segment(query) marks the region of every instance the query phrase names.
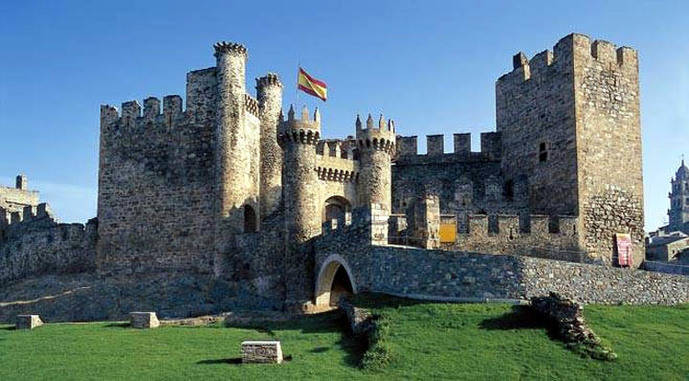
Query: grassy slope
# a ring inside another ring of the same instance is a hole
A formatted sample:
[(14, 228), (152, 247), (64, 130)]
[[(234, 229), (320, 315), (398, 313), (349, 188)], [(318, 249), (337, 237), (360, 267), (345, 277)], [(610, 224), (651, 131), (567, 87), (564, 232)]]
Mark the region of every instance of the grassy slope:
[[(295, 322), (272, 323), (260, 329), (212, 327), (195, 328), (171, 327), (139, 331), (108, 322), (78, 325), (60, 324), (48, 325), (30, 332), (0, 329), (0, 379), (10, 379), (186, 379), (192, 378), (225, 379), (317, 379), (327, 375), (333, 379), (388, 378), (435, 378), (496, 379), (537, 378), (686, 379), (689, 373), (689, 307), (587, 307), (586, 314), (596, 332), (611, 345), (620, 358), (617, 362), (609, 363), (581, 358), (565, 349), (561, 343), (549, 339), (547, 330), (526, 311), (503, 305), (487, 305), (431, 304), (387, 299), (377, 303), (376, 312), (390, 315), (392, 322), (390, 344), (394, 360), (384, 372), (372, 374), (361, 373), (355, 366), (360, 357), (359, 345), (339, 332), (341, 321), (333, 314), (306, 318)], [(230, 363), (239, 357), (239, 342), (249, 339), (263, 339), (272, 337), (281, 339), (285, 355), (293, 355), (293, 360), (281, 366), (239, 365)]]

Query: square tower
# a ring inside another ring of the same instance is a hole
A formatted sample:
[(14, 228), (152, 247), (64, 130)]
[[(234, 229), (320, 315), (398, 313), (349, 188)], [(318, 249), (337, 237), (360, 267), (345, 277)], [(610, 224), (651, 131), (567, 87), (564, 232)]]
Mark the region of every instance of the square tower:
[(644, 256), (643, 233), (643, 203), (638, 68), (637, 52), (627, 47), (617, 48), (609, 42), (597, 40), (593, 42), (586, 35), (572, 34), (560, 40), (551, 52), (547, 50), (536, 55), (529, 61), (522, 52), (513, 58), (514, 70), (498, 79), (496, 86), (496, 109), (497, 131), (502, 133), (503, 154), (502, 167), (507, 179), (527, 176), (529, 183), (531, 213), (578, 216), (577, 232), (580, 248), (585, 251), (588, 259), (611, 264), (615, 259), (614, 241), (616, 233), (632, 233), (634, 265), (639, 265)]

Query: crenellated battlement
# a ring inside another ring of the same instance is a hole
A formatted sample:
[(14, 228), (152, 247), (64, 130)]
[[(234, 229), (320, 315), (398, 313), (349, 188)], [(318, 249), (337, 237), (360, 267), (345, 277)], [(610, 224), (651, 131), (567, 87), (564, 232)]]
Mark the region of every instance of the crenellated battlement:
[(41, 203), (36, 206), (25, 206), (21, 212), (12, 212), (4, 208), (0, 207), (0, 230), (16, 229), (18, 227), (39, 222), (58, 223), (50, 207), (47, 203)]
[(359, 149), (373, 149), (388, 152), (391, 156), (395, 151), (396, 140), (395, 135), (395, 125), (392, 119), (386, 121), (382, 114), (380, 115), (378, 123), (374, 123), (372, 116), (369, 114), (367, 119), (365, 129), (362, 125), (362, 122), (358, 114), (355, 124), (356, 128), (356, 138), (358, 143)]
[(256, 81), (256, 86), (257, 90), (263, 87), (274, 86), (282, 87), (282, 84), (279, 78), (278, 74), (270, 72), (265, 75), (261, 77), (255, 79)]
[(110, 105), (101, 105), (100, 109), (101, 121), (101, 127), (112, 131), (128, 129), (159, 127), (171, 127), (174, 121), (183, 118), (185, 113), (182, 108), (182, 98), (178, 95), (168, 95), (163, 98), (163, 109), (161, 114), (160, 106), (161, 102), (157, 97), (149, 97), (144, 100), (143, 114), (142, 108), (137, 100), (123, 102), (119, 111), (117, 107)]
[(309, 118), (309, 110), (305, 105), (302, 109), (300, 120), (296, 118), (293, 106), (289, 107), (288, 118), (285, 122), (283, 115), (280, 116), (279, 133), (279, 141), (283, 144), (289, 142), (316, 145), (320, 137), (320, 129), (321, 117), (318, 108), (314, 111), (313, 118)]
[(563, 237), (576, 237), (577, 234), (576, 229), (578, 218), (574, 216), (562, 216), (530, 215), (528, 219), (522, 219), (519, 215), (501, 214), (492, 215), (482, 214), (467, 215), (467, 231), (463, 232), (457, 232), (461, 235), (472, 236), (488, 236), (511, 237), (511, 239), (532, 235), (545, 237), (549, 235), (553, 235)]
[(243, 44), (231, 42), (222, 41), (214, 44), (215, 56), (226, 53), (233, 54), (247, 55), (248, 53), (246, 48)]
[(477, 152), (471, 152), (471, 133), (459, 133), (453, 134), (453, 141), (454, 143), (453, 152), (445, 152), (444, 143), (444, 135), (440, 134), (436, 135), (427, 135), (427, 154), (418, 154), (418, 140), (417, 136), (403, 136), (399, 135), (396, 137), (397, 145), (397, 162), (402, 163), (410, 163), (417, 162), (421, 163), (442, 162), (473, 161), (498, 160), (502, 157), (501, 134), (496, 132), (481, 133), (481, 151)]
[(520, 52), (513, 56), (513, 70), (499, 78), (498, 81), (526, 81), (532, 78), (539, 78), (554, 67), (560, 70), (570, 70), (573, 66), (572, 60), (576, 57), (595, 61), (610, 69), (630, 67), (635, 68), (638, 64), (638, 58), (636, 50), (625, 46), (619, 48), (606, 40), (592, 40), (587, 36), (582, 34), (574, 33), (563, 38), (554, 46), (552, 51), (546, 50), (534, 55), (530, 61), (524, 53)]
[[(326, 155), (317, 151), (316, 160), (316, 169), (321, 180), (329, 181), (348, 182), (354, 182), (358, 178), (359, 172), (359, 161), (330, 153)], [(320, 145), (322, 141), (318, 143)]]

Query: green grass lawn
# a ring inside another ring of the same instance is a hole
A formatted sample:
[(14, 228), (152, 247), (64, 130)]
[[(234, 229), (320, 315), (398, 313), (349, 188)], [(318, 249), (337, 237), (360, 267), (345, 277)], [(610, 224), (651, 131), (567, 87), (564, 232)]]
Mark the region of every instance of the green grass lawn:
[[(374, 373), (359, 371), (357, 364), (361, 357), (361, 344), (341, 333), (343, 322), (334, 312), (288, 322), (263, 324), (256, 328), (230, 328), (219, 325), (204, 327), (163, 327), (152, 330), (135, 330), (118, 323), (51, 324), (29, 331), (17, 331), (0, 325), (0, 379), (51, 379), (243, 379), (398, 379), (402, 378), (437, 379), (638, 379), (689, 380), (689, 306), (672, 307), (590, 306), (584, 310), (592, 329), (620, 356), (614, 363), (582, 358), (566, 349), (562, 343), (550, 339), (547, 328), (524, 308), (495, 304), (433, 304), (386, 298), (370, 298), (356, 301), (390, 317), (391, 327), (389, 339), (392, 361), (385, 370)], [(240, 341), (269, 338), (281, 339), (284, 354), (293, 358), (282, 365), (238, 365)]]

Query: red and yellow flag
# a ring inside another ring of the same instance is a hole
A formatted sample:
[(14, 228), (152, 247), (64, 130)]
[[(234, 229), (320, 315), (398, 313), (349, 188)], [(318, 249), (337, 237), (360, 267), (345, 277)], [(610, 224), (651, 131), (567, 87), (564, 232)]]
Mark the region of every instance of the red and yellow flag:
[(319, 98), (325, 102), (327, 98), (327, 85), (323, 82), (309, 75), (305, 70), (300, 67), (298, 75), (298, 89), (303, 91), (306, 93)]

